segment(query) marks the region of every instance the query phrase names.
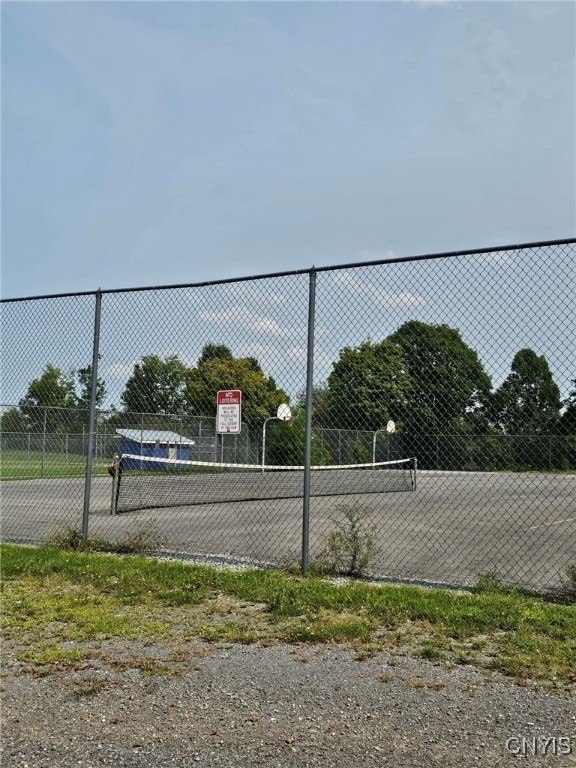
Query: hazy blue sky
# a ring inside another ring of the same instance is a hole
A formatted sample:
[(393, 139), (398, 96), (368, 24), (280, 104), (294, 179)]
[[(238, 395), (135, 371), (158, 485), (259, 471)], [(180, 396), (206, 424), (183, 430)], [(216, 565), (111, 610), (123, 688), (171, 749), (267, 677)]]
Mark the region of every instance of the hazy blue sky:
[(575, 4), (571, 2), (228, 2), (2, 2), (2, 296), (14, 297), (80, 290), (193, 282), (381, 258), (574, 236), (576, 228), (575, 95)]

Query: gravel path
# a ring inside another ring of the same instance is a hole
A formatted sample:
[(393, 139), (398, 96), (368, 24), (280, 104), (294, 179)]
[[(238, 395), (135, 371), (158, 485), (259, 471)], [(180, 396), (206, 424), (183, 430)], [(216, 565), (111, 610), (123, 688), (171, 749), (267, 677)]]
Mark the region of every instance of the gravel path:
[(446, 668), (421, 660), (381, 654), (359, 662), (351, 651), (315, 646), (219, 646), (199, 644), (177, 661), (177, 670), (170, 675), (148, 674), (130, 665), (130, 658), (166, 659), (166, 649), (117, 642), (93, 644), (94, 658), (81, 669), (62, 668), (42, 677), (7, 654), (3, 682), (3, 768), (100, 768), (154, 768), (194, 766), (237, 768), (357, 768), (383, 766), (410, 768), (522, 765), (576, 766), (576, 697), (518, 685), (502, 677), (467, 667)]

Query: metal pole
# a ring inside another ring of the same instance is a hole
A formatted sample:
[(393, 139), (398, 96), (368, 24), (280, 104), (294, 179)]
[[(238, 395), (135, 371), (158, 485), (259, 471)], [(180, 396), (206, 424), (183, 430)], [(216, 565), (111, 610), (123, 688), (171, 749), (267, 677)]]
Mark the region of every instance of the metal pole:
[(276, 415), (265, 419), (263, 425), (262, 448), (262, 472), (266, 471), (265, 470), (265, 457), (266, 435), (266, 428), (267, 422), (274, 419), (279, 419)]
[(46, 443), (47, 421), (47, 407), (44, 408), (43, 429), (42, 445), (41, 460), (41, 478), (45, 477), (44, 476), (44, 467), (45, 459)]
[(88, 438), (85, 480), (83, 515), (82, 531), (83, 543), (86, 544), (88, 538), (89, 516), (92, 464), (94, 445), (96, 414), (96, 408), (98, 373), (100, 326), (102, 294), (99, 288), (95, 295), (95, 315), (93, 341), (93, 351), (91, 375), (91, 395)]
[(121, 463), (121, 458), (116, 452), (114, 455), (112, 467), (112, 490), (110, 514), (114, 516), (117, 512), (117, 506), (118, 486), (120, 481)]
[(46, 415), (48, 409), (44, 408), (44, 422), (42, 428), (42, 451), (40, 455), (40, 477), (44, 477), (44, 453), (46, 450)]
[[(372, 439), (372, 464), (376, 464), (376, 438), (379, 432), (387, 432), (389, 429), (377, 429)], [(388, 435), (388, 459), (390, 459), (390, 435)]]
[(310, 478), (311, 456), (312, 422), (312, 413), (314, 361), (315, 302), (316, 280), (316, 272), (313, 267), (309, 274), (308, 336), (307, 341), (307, 373), (305, 407), (305, 449), (303, 495), (302, 555), (302, 572), (307, 573), (309, 566), (309, 532), (310, 510)]
[(262, 474), (265, 470), (265, 453), (266, 431), (266, 425), (269, 419), (265, 418), (263, 425), (262, 444), (262, 456), (261, 460), (262, 468)]

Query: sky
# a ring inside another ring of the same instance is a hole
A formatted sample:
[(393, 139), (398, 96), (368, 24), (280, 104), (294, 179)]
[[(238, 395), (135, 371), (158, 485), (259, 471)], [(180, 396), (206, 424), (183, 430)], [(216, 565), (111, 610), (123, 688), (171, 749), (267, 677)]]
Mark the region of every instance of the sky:
[(2, 298), (11, 298), (77, 291), (191, 283), (379, 259), (571, 237), (576, 234), (576, 5), (570, 1), (474, 2), (394, 2), (2, 2), (2, 38)]

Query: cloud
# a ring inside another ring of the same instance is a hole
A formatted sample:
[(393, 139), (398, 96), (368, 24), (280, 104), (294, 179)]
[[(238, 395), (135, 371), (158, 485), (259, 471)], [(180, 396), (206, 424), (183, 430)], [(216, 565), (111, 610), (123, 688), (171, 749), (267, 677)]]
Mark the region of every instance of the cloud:
[(265, 368), (267, 374), (269, 366), (279, 370), (285, 370), (287, 365), (296, 364), (305, 364), (307, 360), (307, 351), (306, 346), (294, 344), (287, 347), (278, 347), (270, 345), (249, 342), (239, 347), (239, 355), (245, 357), (255, 357)]
[(423, 306), (426, 302), (423, 296), (408, 291), (392, 292), (388, 291), (377, 285), (357, 277), (355, 273), (351, 271), (339, 271), (334, 274), (333, 279), (335, 285), (347, 291), (352, 295), (362, 295), (365, 299), (369, 299), (375, 304), (382, 307), (408, 307)]
[[(128, 363), (119, 362), (110, 364), (104, 368), (106, 375), (113, 379), (116, 379), (121, 381), (126, 380), (134, 373), (135, 366), (141, 363), (146, 354)], [(156, 355), (162, 359), (166, 359), (173, 356), (178, 357), (181, 362), (190, 367), (195, 367), (198, 358), (190, 355), (183, 354), (181, 350), (177, 348), (164, 348), (150, 353)]]
[(285, 306), (291, 304), (291, 297), (289, 293), (285, 291), (271, 289), (269, 282), (266, 281), (255, 283), (251, 281), (247, 282), (243, 282), (228, 284), (222, 286), (224, 296), (229, 297), (237, 301), (249, 301), (253, 306), (257, 301), (267, 306)]
[(243, 307), (233, 307), (226, 309), (199, 313), (199, 318), (203, 321), (219, 326), (225, 326), (233, 330), (240, 330), (252, 333), (262, 334), (266, 336), (281, 337), (302, 336), (302, 328), (292, 328), (283, 326), (270, 317), (259, 315)]
[(513, 266), (515, 260), (513, 254), (508, 251), (496, 251), (488, 253), (482, 254), (479, 257), (481, 261), (496, 264), (502, 266)]

